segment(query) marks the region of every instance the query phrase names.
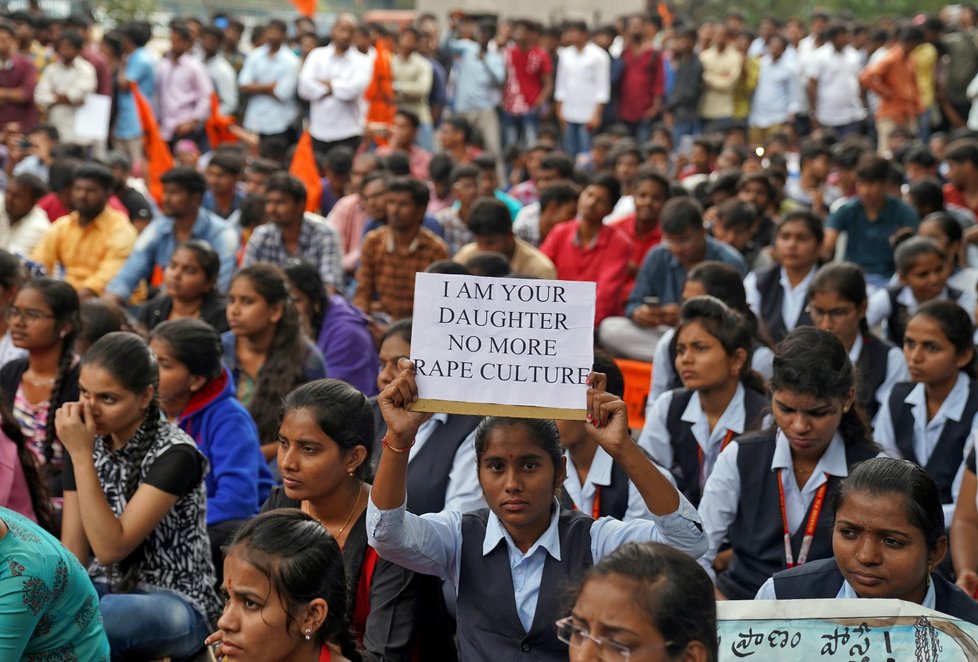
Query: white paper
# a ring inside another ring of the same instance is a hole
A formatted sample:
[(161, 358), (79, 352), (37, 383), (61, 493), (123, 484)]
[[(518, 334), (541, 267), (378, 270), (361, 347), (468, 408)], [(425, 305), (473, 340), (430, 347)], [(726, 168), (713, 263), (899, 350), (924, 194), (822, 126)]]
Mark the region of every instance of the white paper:
[(416, 363), (419, 398), (453, 401), (577, 409), (586, 409), (586, 381), (593, 363), (593, 343), (596, 285), (592, 282), (555, 281), (420, 273), (416, 276), (411, 357)]
[(95, 94), (88, 94), (84, 100), (84, 104), (76, 109), (74, 125), (74, 134), (78, 138), (94, 141), (107, 141), (109, 136), (109, 126), (112, 100), (110, 96)]

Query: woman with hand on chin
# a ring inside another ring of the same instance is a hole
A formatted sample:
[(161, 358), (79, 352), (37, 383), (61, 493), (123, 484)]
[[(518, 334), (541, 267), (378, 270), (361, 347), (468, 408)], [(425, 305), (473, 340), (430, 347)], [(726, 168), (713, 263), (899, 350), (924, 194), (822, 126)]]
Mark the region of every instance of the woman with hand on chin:
[(400, 375), (379, 395), (379, 405), (389, 427), (367, 511), (368, 540), (382, 557), (415, 571), (438, 576), (456, 586), (459, 659), (507, 659), (529, 654), (536, 660), (566, 661), (568, 646), (559, 640), (552, 625), (560, 614), (558, 587), (627, 542), (665, 542), (695, 557), (706, 547), (693, 509), (641, 451), (628, 434), (626, 405), (621, 399), (604, 391), (605, 375), (591, 372), (587, 394), (588, 433), (621, 465), (644, 498), (653, 520), (619, 521), (609, 516), (594, 520), (583, 513), (561, 509), (554, 495), (564, 481), (565, 469), (556, 424), (550, 420), (491, 417), (481, 422), (475, 438), (479, 481), (489, 508), (464, 514), (452, 510), (417, 516), (405, 510), (408, 452), (424, 414), (410, 409), (419, 396), (412, 363), (402, 358)]

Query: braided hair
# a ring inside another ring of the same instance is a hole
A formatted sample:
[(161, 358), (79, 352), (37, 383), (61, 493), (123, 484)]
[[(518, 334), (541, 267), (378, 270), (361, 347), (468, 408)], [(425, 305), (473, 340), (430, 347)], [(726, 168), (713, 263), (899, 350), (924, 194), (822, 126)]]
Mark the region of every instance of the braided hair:
[(45, 457), (49, 463), (53, 457), (56, 434), (54, 413), (63, 402), (69, 383), (68, 377), (71, 371), (74, 360), (73, 347), (81, 329), (80, 303), (76, 290), (65, 282), (45, 277), (30, 280), (24, 285), (23, 290), (31, 289), (37, 291), (42, 297), (54, 316), (55, 329), (60, 331), (60, 340), (61, 348), (57, 375), (52, 386), (45, 432)]
[[(97, 366), (108, 373), (124, 388), (138, 395), (146, 393), (147, 389), (152, 389), (152, 396), (146, 410), (143, 422), (138, 432), (126, 445), (129, 461), (123, 486), (123, 494), (126, 501), (130, 501), (141, 483), (143, 462), (157, 436), (161, 422), (161, 417), (157, 394), (159, 378), (157, 361), (145, 341), (136, 334), (128, 332), (113, 332), (104, 336), (91, 346), (82, 361), (82, 366)], [(144, 542), (118, 564), (119, 578), (112, 588), (121, 593), (131, 592), (138, 584), (140, 567), (144, 551)]]
[(276, 323), (272, 341), (263, 364), (258, 373), (254, 393), (248, 409), (257, 425), (261, 442), (268, 443), (278, 438), (279, 408), (284, 397), (294, 388), (305, 381), (303, 362), (307, 349), (298, 313), (290, 298), (286, 276), (279, 267), (264, 263), (257, 263), (241, 269), (236, 273), (232, 282), (243, 278), (248, 280), (255, 291), (270, 307), (281, 305), (283, 309), (282, 315)]
[(39, 524), (46, 530), (54, 535), (58, 534), (59, 527), (54, 509), (50, 497), (50, 492), (46, 482), (43, 478), (35, 456), (28, 446), (21, 430), (4, 398), (0, 397), (0, 429), (15, 445), (19, 462), (22, 468), (30, 497), (33, 510)]

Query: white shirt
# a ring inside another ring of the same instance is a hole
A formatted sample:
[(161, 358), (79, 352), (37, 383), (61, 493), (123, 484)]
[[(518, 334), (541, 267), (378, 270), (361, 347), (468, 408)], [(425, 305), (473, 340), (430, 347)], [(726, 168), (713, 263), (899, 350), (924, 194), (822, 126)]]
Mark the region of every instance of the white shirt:
[[(903, 400), (912, 407), (914, 422), (912, 447), (917, 460), (923, 467), (927, 464), (940, 438), (947, 420), (961, 421), (970, 388), (970, 378), (963, 372), (959, 372), (956, 383), (934, 416), (928, 422), (925, 384), (917, 384)], [(874, 431), (874, 438), (887, 454), (893, 457), (906, 459), (898, 448), (889, 403), (889, 394), (881, 404)], [(943, 505), (946, 526), (950, 527), (966, 463), (962, 458), (951, 487), (953, 503)], [(974, 442), (971, 433), (964, 442), (963, 459), (968, 456)]]
[[(717, 553), (738, 513), (741, 484), (741, 479), (737, 464), (739, 445), (736, 441), (731, 443), (719, 457), (708, 480), (698, 509), (710, 548), (699, 560), (700, 565), (714, 578), (713, 562)], [(837, 432), (820, 459), (807, 483), (802, 487), (798, 486), (795, 478), (789, 440), (778, 430), (776, 438), (776, 444), (770, 470), (786, 469), (782, 474), (788, 528), (793, 535), (803, 523), (817, 491), (827, 480), (826, 474), (837, 477), (846, 477), (848, 473), (844, 440)]]
[(237, 75), (233, 68), (224, 56), (219, 53), (205, 61), (205, 66), (210, 76), (219, 100), (219, 110), (222, 115), (233, 115), (237, 110), (239, 100)]
[[(795, 327), (798, 319), (807, 302), (808, 289), (816, 271), (814, 266), (809, 273), (796, 286), (792, 287), (784, 268), (780, 269), (780, 282), (783, 292), (781, 310), (781, 315), (786, 328), (790, 333)], [(763, 322), (761, 314), (761, 295), (757, 287), (757, 277), (756, 272), (750, 272), (744, 280), (747, 304), (758, 319)]]
[[(598, 446), (587, 475), (582, 484), (570, 453), (565, 453), (567, 476), (563, 484), (566, 494), (581, 512), (590, 515), (593, 511), (595, 495), (599, 486), (606, 487), (611, 484), (613, 459), (604, 449)], [(653, 516), (646, 506), (644, 499), (635, 487), (633, 483), (629, 482), (629, 490), (628, 507), (622, 521), (637, 519), (651, 520)], [(672, 480), (671, 474), (657, 466), (664, 475)]]
[[(885, 331), (887, 319), (893, 312), (892, 306), (888, 290), (884, 288), (877, 291), (869, 298), (866, 315), (867, 322), (871, 328), (883, 324)], [(971, 316), (973, 322), (976, 307), (978, 300), (974, 289), (962, 291), (961, 297), (955, 301)], [(896, 297), (898, 303), (907, 307), (909, 314), (914, 314), (920, 305), (909, 287), (903, 286)], [(933, 300), (940, 301), (950, 300), (950, 293), (946, 287), (941, 294)]]
[[(662, 336), (658, 342), (654, 351), (651, 388), (646, 407), (646, 419), (651, 415), (651, 410), (655, 400), (670, 389), (673, 382), (676, 377), (676, 370), (670, 356), (670, 348), (675, 332), (675, 328), (669, 328)], [(751, 362), (752, 369), (759, 373), (765, 380), (769, 380), (773, 374), (773, 351), (766, 346), (756, 347), (753, 352)]]
[[(759, 590), (755, 597), (755, 600), (775, 600), (779, 599), (776, 593), (774, 578), (772, 577), (767, 580)], [(928, 583), (927, 591), (921, 605), (926, 608), (937, 610), (936, 605), (936, 597), (933, 580)], [(845, 579), (835, 599), (859, 599), (859, 596)]]
[(828, 126), (840, 126), (863, 120), (866, 116), (866, 110), (862, 103), (861, 90), (858, 78), (862, 65), (858, 52), (848, 45), (841, 53), (828, 42), (813, 53), (806, 65), (806, 73), (809, 79), (817, 81), (815, 118), (822, 124)]
[[(446, 489), (444, 510), (455, 510), (465, 513), (486, 507), (478, 479), (475, 446), (475, 430), (465, 438), (457, 450), (449, 474), (449, 481)], [(434, 415), (419, 427), (414, 443), (409, 452), (409, 466), (438, 428), (448, 422), (448, 414), (439, 413)]]
[[(362, 135), (364, 123), (360, 102), (371, 80), (373, 69), (372, 60), (352, 46), (341, 55), (337, 54), (333, 45), (317, 48), (310, 52), (300, 70), (298, 85), (299, 96), (310, 102), (310, 116), (309, 129), (313, 138), (322, 141), (336, 141)], [(330, 87), (325, 85), (320, 81), (330, 81)]]
[(46, 232), (51, 228), (51, 223), (47, 216), (46, 212), (37, 206), (33, 207), (28, 213), (15, 224), (11, 225), (9, 216), (5, 208), (5, 197), (0, 195), (0, 248), (24, 258), (29, 257)]
[[(703, 454), (703, 472), (699, 479), (701, 487), (710, 474), (721, 451), (722, 442), (729, 431), (733, 431), (735, 436), (745, 433), (746, 417), (744, 405), (745, 391), (743, 385), (738, 384), (735, 394), (711, 431), (708, 420), (702, 409), (698, 391), (694, 391), (681, 417), (681, 421), (692, 424), (691, 431)], [(667, 416), (675, 391), (668, 391), (656, 400), (652, 407), (651, 416), (647, 418), (638, 443), (660, 465), (669, 468), (675, 465), (672, 441), (667, 426)]]
[(77, 106), (64, 104), (53, 105), (57, 94), (65, 94), (73, 104), (80, 104), (88, 94), (96, 93), (97, 81), (96, 72), (93, 66), (78, 54), (67, 67), (59, 58), (47, 65), (39, 75), (34, 94), (34, 101), (40, 110), (48, 113), (48, 121), (58, 129), (61, 144), (76, 143), (86, 145), (90, 144), (92, 140), (75, 137), (74, 123)]
[[(874, 394), (874, 399), (881, 405), (885, 402), (894, 384), (901, 381), (909, 381), (910, 377), (902, 350), (903, 349), (895, 346), (890, 348), (887, 354), (886, 376), (880, 386)], [(860, 358), (864, 345), (862, 334), (856, 336), (855, 342), (849, 352), (850, 360), (855, 367)], [(879, 410), (871, 422), (874, 426), (879, 417)]]
[(603, 49), (589, 41), (581, 51), (575, 46), (570, 46), (560, 49), (555, 84), (555, 100), (561, 103), (561, 113), (568, 123), (583, 124), (592, 119), (598, 104), (607, 104), (610, 98), (610, 56)]

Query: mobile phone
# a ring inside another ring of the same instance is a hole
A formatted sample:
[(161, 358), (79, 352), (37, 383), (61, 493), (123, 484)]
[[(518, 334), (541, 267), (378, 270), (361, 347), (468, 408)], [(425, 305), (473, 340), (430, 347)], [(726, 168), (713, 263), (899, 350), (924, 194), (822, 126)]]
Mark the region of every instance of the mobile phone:
[(643, 304), (652, 307), (658, 307), (661, 305), (661, 301), (659, 297), (651, 296), (647, 296), (642, 299)]

